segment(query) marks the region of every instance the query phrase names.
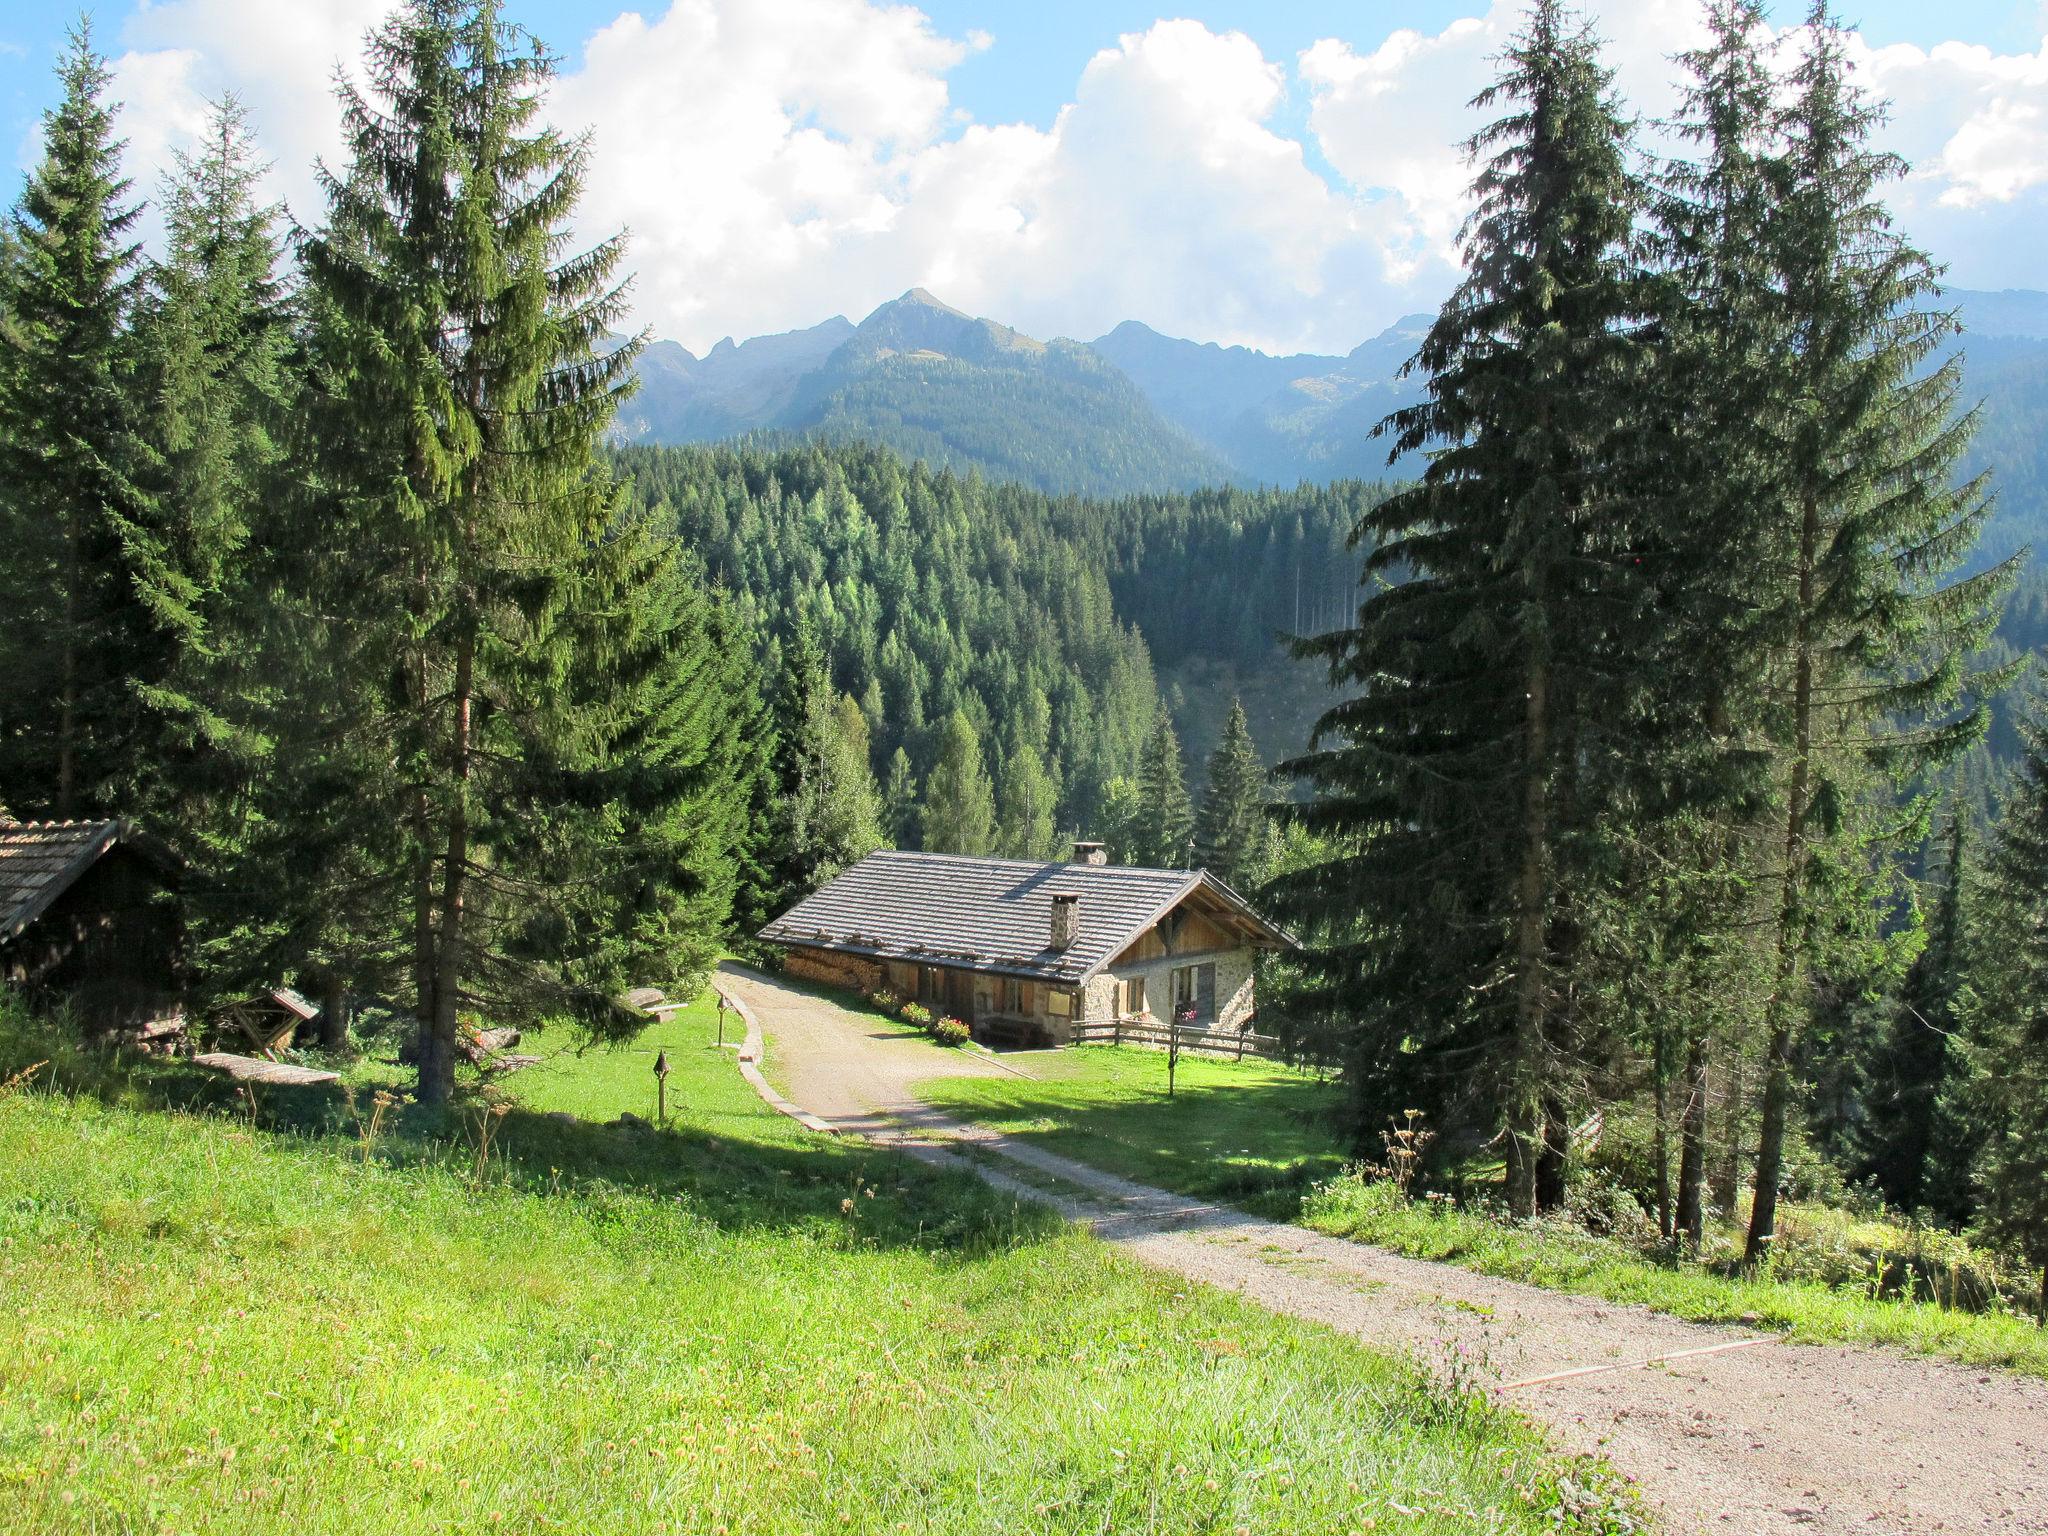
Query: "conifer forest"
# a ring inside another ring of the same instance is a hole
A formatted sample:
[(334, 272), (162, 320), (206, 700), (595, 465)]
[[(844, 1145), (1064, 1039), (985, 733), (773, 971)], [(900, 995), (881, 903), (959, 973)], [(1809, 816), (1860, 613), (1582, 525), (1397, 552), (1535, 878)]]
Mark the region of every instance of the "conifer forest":
[[(107, 54), (81, 23), (0, 247), (0, 807), (24, 822), (128, 818), (176, 856), (193, 996), (224, 1000), (285, 982), (409, 1019), (412, 1092), (430, 1106), (459, 1096), (460, 1032), (477, 1021), (625, 1039), (646, 1022), (616, 1004), (635, 985), (686, 997), (790, 903), (879, 848), (1058, 862), (1077, 838), (1103, 841), (1113, 863), (1209, 871), (1301, 941), (1260, 971), (1259, 1028), (1336, 1085), (1334, 1133), (1352, 1156), (1382, 1158), (1399, 1116), (1430, 1128), (1415, 1183), (1525, 1224), (1621, 1201), (1683, 1265), (1716, 1223), (1738, 1223), (1741, 1265), (1769, 1266), (1786, 1201), (1835, 1201), (1970, 1236), (2048, 1290), (2048, 595), (2034, 551), (1980, 538), (2006, 487), (1983, 455), (1944, 272), (1885, 203), (1911, 167), (1876, 145), (1885, 106), (1854, 67), (1834, 0), (1814, 0), (1794, 50), (1764, 46), (1761, 0), (1702, 0), (1710, 41), (1671, 60), (1679, 113), (1653, 150), (1592, 29), (1560, 0), (1534, 0), (1482, 103), (1461, 277), (1412, 354), (1413, 397), (1361, 431), (1385, 475), (1287, 486), (1051, 491), (846, 426), (855, 390), (824, 430), (663, 445), (618, 430), (650, 337), (634, 330), (632, 236), (576, 233), (594, 147), (549, 114), (553, 56), (487, 0), (408, 0), (374, 31), (332, 104), (344, 143), (311, 210), (266, 204), (262, 127), (231, 97), (160, 187), (125, 181)], [(995, 398), (960, 376), (992, 458), (1040, 467), (1057, 393)], [(1209, 463), (1176, 438), (1091, 450), (1115, 462)]]

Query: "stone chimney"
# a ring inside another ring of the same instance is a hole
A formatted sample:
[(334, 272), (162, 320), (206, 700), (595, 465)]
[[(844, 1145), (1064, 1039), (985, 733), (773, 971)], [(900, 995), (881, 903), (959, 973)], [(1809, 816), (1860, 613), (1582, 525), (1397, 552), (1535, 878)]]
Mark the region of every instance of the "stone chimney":
[(1051, 897), (1050, 948), (1063, 951), (1071, 947), (1079, 938), (1078, 894), (1058, 893)]
[(1075, 864), (1096, 867), (1105, 866), (1108, 862), (1104, 844), (1098, 841), (1076, 841), (1073, 845), (1073, 850), (1071, 862)]

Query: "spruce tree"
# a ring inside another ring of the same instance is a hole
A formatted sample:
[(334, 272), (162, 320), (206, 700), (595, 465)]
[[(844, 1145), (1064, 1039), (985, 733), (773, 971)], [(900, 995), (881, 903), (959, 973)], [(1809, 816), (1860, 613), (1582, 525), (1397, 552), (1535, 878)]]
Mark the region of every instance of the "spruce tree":
[(1098, 834), (1110, 863), (1124, 865), (1141, 862), (1141, 807), (1138, 786), (1130, 777), (1118, 775), (1105, 782), (1097, 815)]
[(250, 950), (267, 918), (260, 903), (242, 894), (269, 888), (248, 862), (247, 838), (256, 806), (256, 781), (273, 735), (272, 716), (296, 705), (279, 695), (273, 584), (281, 577), (274, 554), (291, 536), (280, 511), (289, 501), (282, 435), (296, 396), (295, 337), (281, 277), (281, 209), (257, 203), (256, 186), (262, 172), (244, 111), (231, 97), (215, 107), (201, 154), (181, 155), (163, 190), (167, 254), (155, 268), (138, 326), (150, 436), (159, 459), (155, 489), (168, 555), (189, 581), (191, 597), (170, 668), (149, 694), (166, 725), (138, 810), (189, 858), (185, 889), (188, 929), (197, 959), (210, 974)]
[(1783, 183), (1776, 94), (1760, 0), (1707, 0), (1707, 43), (1679, 56), (1684, 94), (1672, 131), (1694, 154), (1662, 165), (1652, 196), (1652, 242), (1659, 261), (1656, 314), (1663, 337), (1645, 393), (1660, 429), (1645, 501), (1657, 509), (1658, 547), (1646, 550), (1662, 613), (1654, 708), (1639, 719), (1645, 808), (1642, 857), (1631, 861), (1639, 889), (1624, 896), (1640, 926), (1640, 939), (1621, 953), (1657, 953), (1663, 965), (1636, 968), (1661, 1109), (1676, 1116), (1679, 1151), (1671, 1228), (1696, 1249), (1704, 1236), (1709, 1137), (1707, 1113), (1717, 1074), (1757, 1024), (1761, 882), (1756, 867), (1773, 758), (1762, 725), (1773, 637), (1760, 622), (1754, 586), (1779, 522), (1778, 462), (1760, 422), (1782, 407), (1771, 384), (1787, 342), (1786, 319), (1770, 257)]
[(777, 887), (777, 912), (891, 839), (884, 825), (884, 805), (872, 775), (867, 720), (854, 700), (833, 691), (824, 654), (808, 624), (799, 626), (786, 647), (774, 708), (774, 742), (770, 771), (776, 794), (766, 838)]
[(992, 790), (976, 732), (964, 711), (956, 708), (944, 723), (937, 759), (926, 780), (922, 822), (922, 847), (928, 852), (984, 856), (992, 851), (995, 837), (995, 810)]
[(1971, 981), (1960, 1006), (1974, 1082), (1970, 1109), (1984, 1143), (1979, 1186), (1980, 1219), (1988, 1236), (2010, 1245), (2041, 1273), (2040, 1314), (2048, 1321), (2048, 732), (2036, 718), (2021, 725), (2026, 751), (2002, 811), (1987, 865), (1981, 913), (1973, 923)]
[(918, 786), (908, 753), (900, 744), (891, 755), (888, 772), (882, 787), (882, 829), (892, 844), (899, 848), (914, 847), (918, 827)]
[(1168, 713), (1161, 709), (1141, 752), (1136, 782), (1137, 806), (1130, 855), (1135, 863), (1165, 868), (1183, 868), (1190, 863), (1190, 841), (1195, 820), (1185, 781), (1181, 749)]
[(1930, 1174), (1943, 1133), (1944, 1107), (1954, 1066), (1948, 1042), (1957, 1032), (1956, 998), (1962, 979), (1967, 816), (1952, 809), (1924, 942), (1890, 1003), (1890, 1024), (1865, 1070), (1856, 1175), (1874, 1183), (1894, 1209), (1911, 1212), (1928, 1204)]
[(1478, 106), (1507, 108), (1469, 147), (1483, 162), (1463, 246), (1468, 275), (1436, 319), (1411, 366), (1426, 375), (1427, 399), (1388, 421), (1396, 452), (1432, 450), (1422, 481), (1365, 516), (1355, 538), (1372, 545), (1357, 625), (1303, 644), (1353, 696), (1323, 715), (1309, 753), (1287, 766), (1315, 792), (1299, 819), (1339, 852), (1278, 881), (1285, 911), (1317, 939), (1289, 1005), (1307, 1034), (1340, 1034), (1360, 1142), (1395, 1108), (1423, 1106), (1445, 1130), (1504, 1130), (1510, 1211), (1525, 1218), (1558, 1192), (1563, 1132), (1579, 1082), (1587, 922), (1612, 878), (1613, 790), (1634, 747), (1630, 726), (1644, 691), (1646, 587), (1633, 518), (1641, 480), (1642, 331), (1652, 305), (1632, 244), (1641, 193), (1629, 167), (1629, 135), (1592, 34), (1554, 0), (1538, 0)]
[(1764, 674), (1772, 681), (1760, 717), (1781, 765), (1772, 838), (1776, 897), (1759, 1140), (1746, 1257), (1759, 1261), (1772, 1243), (1802, 1035), (1819, 975), (1860, 969), (1855, 951), (1873, 940), (1871, 849), (1898, 820), (1878, 804), (1884, 785), (1955, 756), (1983, 735), (1984, 698), (2007, 674), (1969, 675), (1969, 658), (1987, 639), (2014, 563), (1957, 581), (1946, 580), (1973, 547), (1987, 512), (1984, 483), (1954, 475), (1976, 420), (1958, 409), (1960, 358), (1936, 359), (1958, 328), (1953, 315), (1930, 307), (1938, 274), (1928, 258), (1893, 229), (1882, 191), (1904, 173), (1902, 162), (1870, 145), (1883, 113), (1853, 82), (1844, 34), (1825, 0), (1814, 0), (1783, 123), (1781, 206), (1767, 246), (1784, 309), (1785, 346), (1776, 355), (1753, 430), (1767, 435), (1777, 513), (1754, 595), (1762, 631), (1776, 638)]
[(151, 692), (166, 676), (191, 616), (192, 590), (166, 547), (147, 488), (151, 457), (139, 429), (133, 316), (140, 280), (132, 229), (140, 211), (119, 171), (123, 143), (114, 137), (109, 71), (81, 23), (60, 63), (63, 99), (44, 116), (42, 156), (12, 216), (0, 377), (0, 623), (0, 777), (16, 815), (65, 817), (122, 814), (149, 773), (161, 723)]
[(1056, 849), (1055, 810), (1058, 794), (1038, 752), (1027, 742), (1017, 742), (1003, 764), (998, 812), (999, 851), (1009, 857), (1028, 859), (1049, 858)]
[(303, 244), (315, 328), (313, 426), (320, 524), (308, 527), (307, 597), (330, 604), (325, 654), (336, 710), (307, 760), (328, 838), (345, 849), (350, 899), (364, 911), (365, 942), (399, 936), (417, 1006), (420, 1098), (440, 1102), (452, 1091), (458, 1021), (465, 1015), (528, 1021), (568, 1015), (600, 1030), (629, 1026), (614, 1000), (626, 981), (670, 966), (660, 939), (624, 917), (659, 873), (666, 822), (682, 772), (617, 752), (623, 720), (647, 710), (659, 674), (676, 663), (682, 619), (661, 593), (671, 551), (625, 521), (599, 451), (638, 348), (601, 349), (621, 313), (616, 238), (577, 250), (568, 235), (584, 177), (588, 147), (536, 122), (552, 68), (544, 51), (504, 21), (495, 0), (412, 0), (370, 36), (363, 87), (339, 86), (349, 165), (325, 176), (326, 224)]
[(1267, 813), (1267, 776), (1251, 737), (1241, 700), (1234, 697), (1218, 744), (1208, 759), (1205, 791), (1194, 829), (1196, 861), (1237, 889), (1248, 890), (1263, 880), (1272, 861), (1272, 829)]

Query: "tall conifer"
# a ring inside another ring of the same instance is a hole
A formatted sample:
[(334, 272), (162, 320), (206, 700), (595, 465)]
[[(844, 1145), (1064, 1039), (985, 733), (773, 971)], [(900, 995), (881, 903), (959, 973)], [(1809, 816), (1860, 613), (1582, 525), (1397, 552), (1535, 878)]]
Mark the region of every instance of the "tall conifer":
[(993, 851), (996, 829), (994, 797), (977, 734), (964, 711), (956, 708), (943, 725), (938, 756), (926, 780), (922, 825), (922, 847), (929, 852), (982, 856)]
[(647, 703), (639, 685), (674, 659), (667, 604), (636, 612), (672, 554), (624, 522), (598, 451), (638, 349), (601, 350), (621, 311), (616, 238), (579, 251), (568, 242), (588, 149), (536, 122), (551, 68), (547, 54), (503, 20), (497, 0), (413, 0), (370, 36), (363, 88), (340, 86), (349, 165), (327, 176), (326, 226), (303, 244), (316, 326), (316, 434), (327, 534), (306, 577), (333, 614), (328, 654), (342, 711), (313, 765), (360, 876), (355, 892), (383, 929), (402, 935), (419, 1021), (419, 1093), (443, 1100), (452, 1087), (458, 1019), (472, 1012), (503, 1020), (572, 1014), (601, 1029), (620, 1018), (612, 997), (635, 970), (668, 965), (658, 945), (617, 919), (642, 894), (665, 839), (635, 842), (636, 829), (662, 819), (676, 778), (613, 755), (622, 715)]
[(1584, 922), (1611, 861), (1601, 833), (1638, 698), (1644, 584), (1633, 526), (1642, 328), (1650, 306), (1631, 242), (1640, 193), (1628, 167), (1629, 137), (1592, 35), (1555, 0), (1539, 0), (1478, 105), (1507, 111), (1473, 140), (1478, 205), (1464, 233), (1467, 274), (1409, 365), (1427, 375), (1428, 399), (1389, 421), (1397, 451), (1434, 450), (1421, 482), (1365, 517), (1356, 538), (1373, 543), (1358, 624), (1303, 646), (1328, 662), (1333, 682), (1360, 691), (1321, 718), (1311, 752), (1289, 765), (1316, 793), (1300, 819), (1339, 849), (1338, 857), (1287, 874), (1279, 889), (1303, 928), (1322, 936), (1295, 1010), (1344, 1018), (1346, 1075), (1386, 1102), (1358, 1106), (1360, 1137), (1390, 1109), (1421, 1104), (1446, 1124), (1504, 1128), (1510, 1209), (1524, 1217), (1538, 1208), (1539, 1164), (1557, 1164), (1577, 1057)]
[(200, 154), (181, 155), (163, 190), (167, 250), (155, 269), (138, 326), (149, 434), (160, 459), (154, 482), (168, 554), (189, 581), (191, 597), (171, 667), (149, 694), (167, 727), (137, 810), (194, 861), (186, 882), (187, 912), (202, 960), (209, 967), (249, 946), (257, 904), (236, 893), (269, 888), (246, 867), (244, 840), (254, 814), (255, 781), (270, 741), (270, 717), (280, 706), (271, 585), (281, 576), (271, 553), (291, 542), (283, 438), (296, 393), (295, 338), (281, 274), (281, 209), (259, 204), (255, 191), (262, 172), (245, 112), (231, 97), (214, 108)]
[(0, 378), (0, 615), (0, 775), (16, 815), (69, 817), (121, 813), (149, 771), (161, 722), (148, 694), (169, 669), (193, 596), (162, 536), (147, 490), (150, 456), (139, 427), (133, 318), (140, 276), (131, 231), (140, 210), (118, 168), (123, 145), (114, 135), (109, 72), (81, 23), (59, 65), (63, 99), (44, 116), (42, 156), (13, 215)]
[(1971, 924), (1972, 981), (1961, 1005), (1973, 1082), (1969, 1108), (1984, 1137), (1979, 1184), (1980, 1218), (1988, 1233), (2022, 1253), (2040, 1274), (2039, 1314), (2048, 1321), (2048, 733), (2037, 717), (2021, 725), (2025, 754), (2000, 816), (1988, 861), (1981, 910)]
[(1267, 776), (1250, 733), (1242, 702), (1234, 697), (1218, 744), (1208, 759), (1205, 790), (1194, 828), (1196, 860), (1235, 888), (1246, 891), (1266, 877), (1272, 857), (1273, 832), (1267, 814)]
[(1957, 754), (1983, 734), (1983, 697), (2004, 675), (1969, 676), (1968, 660), (1989, 635), (2013, 563), (1959, 581), (1946, 580), (1974, 545), (1988, 508), (1982, 479), (1958, 482), (1954, 473), (1976, 419), (1958, 410), (1960, 359), (1935, 360), (1958, 329), (1953, 315), (1930, 307), (1938, 273), (1925, 255), (1894, 231), (1881, 194), (1904, 164), (1870, 145), (1883, 113), (1853, 82), (1845, 38), (1826, 0), (1814, 0), (1784, 122), (1782, 206), (1768, 249), (1785, 310), (1786, 347), (1777, 355), (1753, 429), (1768, 435), (1776, 518), (1754, 595), (1763, 631), (1773, 638), (1761, 717), (1782, 768), (1772, 835), (1776, 901), (1758, 1151), (1746, 1255), (1762, 1259), (1775, 1235), (1779, 1188), (1795, 1096), (1794, 1065), (1817, 974), (1855, 960), (1841, 950), (1869, 940), (1874, 924), (1869, 849), (1898, 822), (1877, 803), (1881, 785)]
[(1193, 812), (1187, 789), (1180, 745), (1167, 711), (1161, 709), (1141, 751), (1136, 782), (1137, 802), (1132, 834), (1132, 861), (1163, 868), (1185, 868), (1190, 861)]

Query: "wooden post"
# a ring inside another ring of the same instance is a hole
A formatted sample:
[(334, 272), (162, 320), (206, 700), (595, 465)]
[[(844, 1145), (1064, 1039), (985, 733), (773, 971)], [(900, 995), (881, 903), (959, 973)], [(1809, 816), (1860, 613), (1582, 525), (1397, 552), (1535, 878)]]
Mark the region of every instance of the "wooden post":
[(722, 1049), (723, 1045), (723, 1025), (728, 1004), (726, 996), (721, 992), (717, 992), (717, 1046)]
[(658, 1101), (657, 1106), (657, 1125), (666, 1125), (666, 1079), (671, 1070), (664, 1051), (658, 1051), (653, 1070), (657, 1078)]

